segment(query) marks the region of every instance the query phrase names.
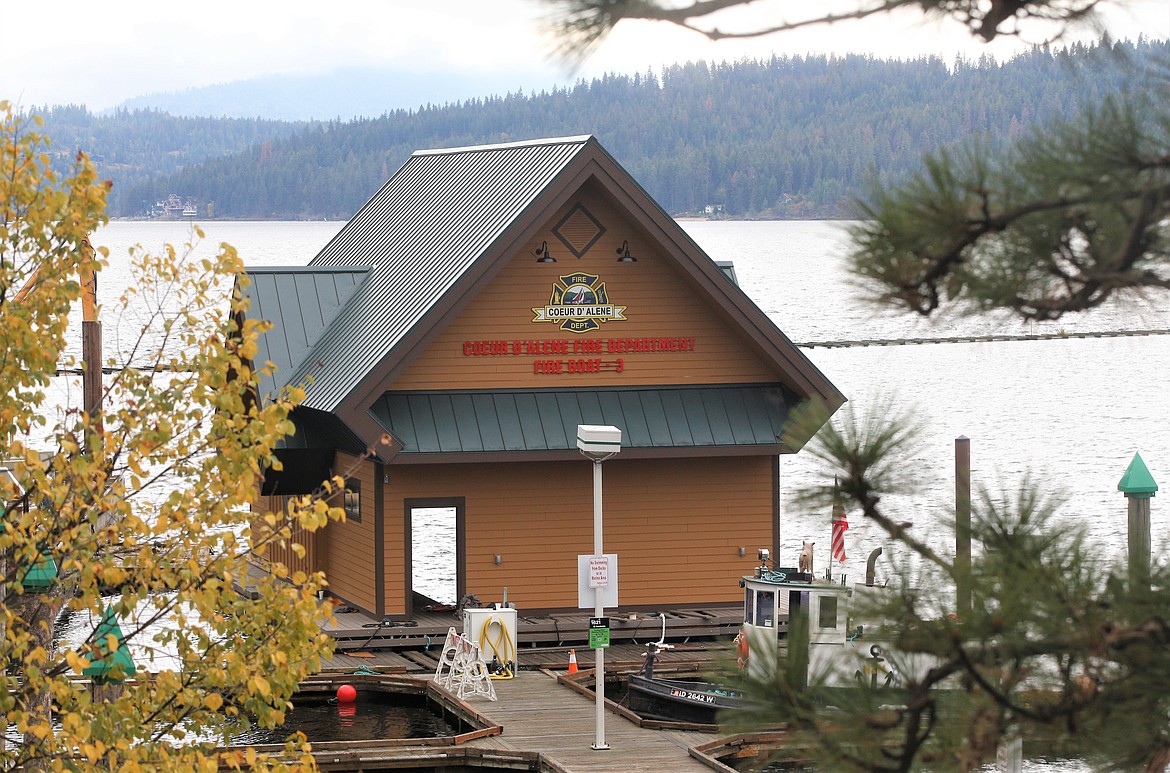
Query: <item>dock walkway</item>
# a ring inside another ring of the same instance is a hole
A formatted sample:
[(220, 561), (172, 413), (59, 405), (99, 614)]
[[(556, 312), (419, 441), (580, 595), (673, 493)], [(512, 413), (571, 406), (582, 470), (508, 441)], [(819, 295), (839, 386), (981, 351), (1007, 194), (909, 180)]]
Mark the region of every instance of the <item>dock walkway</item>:
[(491, 744), (519, 751), (536, 751), (570, 773), (583, 773), (620, 770), (626, 773), (660, 773), (667, 771), (710, 773), (712, 768), (690, 755), (690, 747), (713, 741), (716, 735), (697, 732), (645, 729), (618, 715), (607, 712), (605, 719), (605, 739), (610, 748), (606, 750), (593, 750), (596, 733), (594, 701), (558, 683), (554, 674), (544, 670), (522, 671), (514, 679), (494, 682), (498, 701), (473, 700), (474, 709), (504, 727), (503, 734), (490, 739)]

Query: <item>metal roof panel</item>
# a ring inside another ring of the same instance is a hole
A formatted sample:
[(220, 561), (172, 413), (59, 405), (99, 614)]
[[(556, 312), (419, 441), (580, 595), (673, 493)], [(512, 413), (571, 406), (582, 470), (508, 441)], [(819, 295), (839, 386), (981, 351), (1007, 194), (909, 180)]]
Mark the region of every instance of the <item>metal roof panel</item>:
[(451, 398), (451, 405), (458, 434), (460, 446), (464, 448), (483, 448), (484, 445), (471, 395), (467, 394), (453, 394)]
[[(559, 448), (568, 446), (567, 428), (565, 422), (565, 418), (560, 411), (559, 402), (555, 393), (543, 392), (536, 392), (535, 396), (537, 411), (544, 434), (544, 448)], [(575, 444), (575, 431), (573, 436)]]
[(248, 278), (251, 283), (243, 292), (251, 301), (245, 317), (269, 321), (273, 327), (259, 337), (256, 362), (259, 366), (270, 360), (277, 368), (270, 382), (266, 379), (261, 389), (275, 391), (294, 382), (293, 378), (314, 344), (324, 333), (367, 276), (368, 269), (364, 267), (319, 268), (298, 267), (257, 267), (248, 270)]
[[(619, 392), (618, 399), (621, 404), (621, 413), (617, 415), (605, 415), (598, 424), (602, 425), (621, 428), (621, 442), (630, 444), (635, 447), (645, 446), (650, 448), (654, 443), (654, 438), (646, 422), (646, 411), (643, 407), (638, 393), (632, 392)], [(577, 436), (575, 428), (573, 435)]]
[(705, 416), (711, 431), (714, 446), (733, 444), (737, 441), (731, 429), (723, 396), (720, 389), (699, 391), (699, 396), (705, 410)]
[(473, 394), (471, 398), (471, 404), (479, 434), (481, 448), (486, 451), (501, 451), (505, 449), (500, 422), (492, 394)]
[(440, 449), (445, 452), (456, 452), (462, 450), (461, 437), (456, 422), (456, 416), (452, 403), (452, 395), (432, 395), (430, 400), (432, 414), (435, 424), (438, 441)]
[(796, 398), (778, 384), (734, 385), (735, 386), (537, 390), (515, 390), (488, 392), (388, 392), (375, 404), (372, 414), (384, 428), (403, 443), (403, 454), (558, 451), (575, 450), (576, 427), (583, 423), (613, 425), (622, 430), (623, 448), (683, 448), (729, 446), (780, 446), (779, 432)]
[(756, 443), (769, 443), (776, 442), (782, 428), (774, 419), (778, 418), (786, 418), (786, 411), (782, 413), (776, 410), (770, 405), (766, 396), (757, 392), (742, 392), (741, 396), (749, 425), (752, 429)]
[(663, 391), (659, 394), (660, 403), (672, 441), (675, 446), (689, 446), (695, 444), (690, 428), (689, 418), (684, 408), (681, 391)]
[(686, 417), (692, 441), (696, 446), (705, 446), (714, 445), (714, 441), (701, 394), (694, 390), (680, 390), (679, 395), (681, 410)]
[(725, 388), (721, 390), (728, 423), (736, 443), (755, 443), (755, 433), (753, 429), (740, 391)]
[[(328, 331), (318, 340), (310, 356), (302, 358), (295, 379), (302, 381), (312, 374), (314, 382), (307, 392), (306, 405), (332, 411), (425, 316), (591, 139), (587, 137), (415, 153), (310, 263), (313, 267), (372, 265), (371, 277)], [(325, 368), (315, 367), (318, 361), (328, 364)]]
[(388, 401), (386, 407), (389, 412), (382, 422), (388, 426), (398, 427), (398, 431), (395, 435), (396, 439), (403, 443), (403, 452), (408, 453), (412, 452), (416, 453), (420, 451), (416, 442), (416, 434), (409, 404), (405, 399), (396, 401)]
[(407, 400), (415, 432), (415, 443), (420, 453), (441, 451), (438, 438), (438, 432), (431, 408), (430, 397), (426, 395), (410, 395)]
[(506, 393), (493, 395), (493, 405), (500, 427), (505, 450), (513, 451), (526, 450), (525, 439), (520, 422), (520, 418), (515, 395)]
[(514, 394), (520, 428), (522, 432), (525, 450), (536, 450), (546, 447), (546, 440), (540, 417), (538, 413), (535, 394), (528, 392), (520, 392)]

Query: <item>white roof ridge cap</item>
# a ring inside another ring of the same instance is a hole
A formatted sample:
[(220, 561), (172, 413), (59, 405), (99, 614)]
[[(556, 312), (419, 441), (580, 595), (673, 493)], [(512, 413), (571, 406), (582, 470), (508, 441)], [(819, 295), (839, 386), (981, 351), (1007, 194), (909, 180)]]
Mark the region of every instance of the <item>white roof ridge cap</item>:
[(503, 143), (440, 149), (428, 149), (415, 151), (411, 156), (437, 155), (498, 150), (521, 147), (531, 147), (544, 145), (565, 144), (580, 144), (593, 139), (593, 135), (575, 135), (574, 136), (515, 141)]
[(372, 266), (351, 266), (347, 265), (335, 266), (319, 264), (305, 264), (301, 265), (261, 265), (253, 266), (245, 265), (244, 270), (248, 274), (271, 273), (358, 273), (371, 271)]

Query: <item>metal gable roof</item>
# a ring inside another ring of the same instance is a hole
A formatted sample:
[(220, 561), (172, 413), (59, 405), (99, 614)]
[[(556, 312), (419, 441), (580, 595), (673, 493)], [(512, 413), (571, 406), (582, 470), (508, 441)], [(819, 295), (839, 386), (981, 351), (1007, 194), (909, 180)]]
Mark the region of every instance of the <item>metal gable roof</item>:
[(259, 337), (256, 364), (271, 362), (276, 366), (270, 383), (261, 384), (263, 389), (275, 392), (290, 383), (295, 370), (361, 284), (369, 269), (362, 267), (350, 267), (317, 269), (302, 267), (257, 267), (248, 270), (247, 275), (251, 283), (242, 293), (251, 300), (246, 316), (251, 319), (262, 319), (272, 323), (272, 328)]
[[(308, 383), (305, 408), (332, 413), (368, 448), (377, 448), (380, 459), (391, 460), (401, 447), (398, 436), (385, 432), (373, 409), (399, 372), (512, 255), (512, 250), (530, 236), (587, 182), (597, 185), (673, 258), (683, 275), (705, 293), (767, 361), (775, 365), (784, 394), (796, 399), (820, 398), (832, 412), (846, 399), (736, 284), (732, 267), (715, 263), (592, 137), (585, 136), (415, 153), (314, 259), (306, 271), (368, 270), (366, 278), (320, 336), (288, 336), (290, 363), (281, 383)], [(738, 442), (735, 428), (742, 417), (732, 403), (703, 404), (718, 418), (692, 430), (700, 447), (709, 432), (717, 453), (744, 453), (750, 447), (784, 453), (788, 448), (774, 439), (762, 445)], [(548, 401), (534, 394), (497, 410), (515, 411), (516, 421), (480, 428), (488, 439), (498, 436), (503, 447), (527, 442), (538, 433), (532, 416), (551, 415)], [(685, 392), (660, 395), (661, 408), (650, 402), (630, 420), (660, 441), (664, 417), (677, 414), (680, 404), (694, 417), (704, 395)], [(452, 398), (450, 422), (444, 406), (437, 407), (445, 445), (451, 445), (450, 429), (467, 426), (466, 407), (482, 403), (482, 395)], [(580, 404), (613, 410), (631, 397), (603, 391), (577, 394)]]
[(305, 405), (322, 410), (334, 411), (350, 393), (456, 283), (592, 139), (586, 136), (549, 140), (415, 153), (311, 262), (312, 267), (371, 266), (371, 277), (295, 371), (294, 383), (312, 379)]
[(431, 458), (441, 454), (576, 451), (576, 429), (579, 424), (613, 425), (622, 429), (622, 449), (703, 449), (768, 448), (775, 452), (788, 450), (781, 438), (790, 409), (799, 400), (780, 385), (751, 384), (696, 387), (517, 390), (470, 392), (387, 392), (371, 409), (378, 422), (404, 445), (399, 455)]

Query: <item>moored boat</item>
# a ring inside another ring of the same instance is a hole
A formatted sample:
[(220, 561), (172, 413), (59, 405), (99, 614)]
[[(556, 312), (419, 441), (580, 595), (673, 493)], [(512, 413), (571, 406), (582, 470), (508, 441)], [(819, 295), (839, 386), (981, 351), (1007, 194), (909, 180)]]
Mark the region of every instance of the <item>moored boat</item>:
[(737, 690), (709, 682), (661, 678), (654, 675), (654, 664), (658, 649), (670, 646), (652, 642), (647, 647), (646, 661), (639, 673), (630, 675), (628, 679), (629, 708), (643, 718), (661, 721), (707, 724), (716, 724), (718, 711), (744, 708), (747, 704), (745, 696)]
[(629, 699), (630, 709), (642, 717), (662, 721), (682, 722), (702, 724), (716, 724), (718, 711), (744, 708), (746, 702), (740, 693), (722, 688), (710, 683), (646, 677), (633, 673), (629, 678)]
[(917, 674), (930, 666), (925, 657), (898, 652), (891, 648), (881, 620), (863, 619), (867, 600), (888, 592), (874, 583), (874, 563), (882, 551), (879, 547), (870, 554), (865, 584), (848, 585), (843, 578), (818, 580), (812, 574), (791, 569), (769, 567), (767, 550), (760, 550), (762, 563), (751, 576), (741, 577), (740, 584), (744, 591), (744, 622), (738, 639), (740, 664), (753, 680), (771, 680), (783, 639), (787, 648), (786, 669), (797, 669), (797, 682), (803, 687), (900, 688), (905, 674)]

